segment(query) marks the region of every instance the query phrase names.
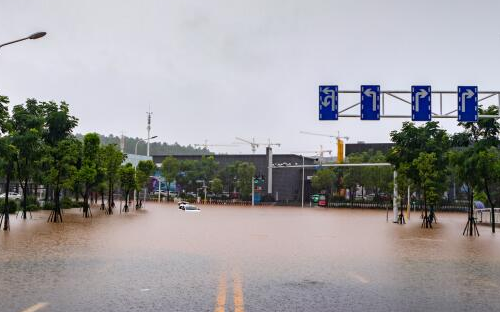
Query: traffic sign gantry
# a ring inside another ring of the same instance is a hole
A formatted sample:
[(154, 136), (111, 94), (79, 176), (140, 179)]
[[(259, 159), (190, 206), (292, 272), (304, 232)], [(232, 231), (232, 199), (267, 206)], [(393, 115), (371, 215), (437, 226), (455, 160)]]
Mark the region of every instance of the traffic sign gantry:
[(431, 121), (431, 86), (412, 86), (412, 121)]
[(458, 121), (465, 122), (478, 122), (478, 90), (477, 86), (459, 86), (457, 94), (458, 94), (458, 108), (457, 106), (458, 114)]
[(338, 120), (338, 86), (319, 86), (319, 120)]
[(361, 88), (361, 120), (380, 120), (380, 85), (362, 85)]

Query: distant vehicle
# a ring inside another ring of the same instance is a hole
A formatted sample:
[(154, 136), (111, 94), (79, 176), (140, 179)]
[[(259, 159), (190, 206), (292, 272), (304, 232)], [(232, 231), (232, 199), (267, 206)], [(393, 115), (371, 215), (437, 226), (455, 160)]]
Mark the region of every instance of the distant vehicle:
[(390, 198), (389, 194), (381, 192), (380, 194), (379, 192), (379, 198), (382, 200), (390, 200), (391, 196)]
[(326, 196), (324, 195), (319, 195), (318, 206), (325, 207), (327, 206)]
[[(9, 192), (8, 195), (9, 199), (17, 200), (21, 200), (22, 199), (22, 195), (18, 193), (14, 192)], [(5, 198), (6, 194), (5, 193), (1, 193), (3, 194), (0, 194), (0, 198)]]
[(315, 195), (311, 195), (311, 201), (316, 204), (317, 203), (318, 203), (320, 195), (318, 194), (313, 194)]
[(186, 204), (184, 205), (183, 205), (181, 209), (187, 212), (199, 212), (201, 209), (191, 204)]
[(182, 201), (178, 202), (179, 209), (184, 209), (184, 206), (189, 204), (190, 203), (185, 201)]
[(366, 200), (373, 201), (375, 198), (375, 194), (371, 193), (373, 194), (368, 194), (363, 198)]

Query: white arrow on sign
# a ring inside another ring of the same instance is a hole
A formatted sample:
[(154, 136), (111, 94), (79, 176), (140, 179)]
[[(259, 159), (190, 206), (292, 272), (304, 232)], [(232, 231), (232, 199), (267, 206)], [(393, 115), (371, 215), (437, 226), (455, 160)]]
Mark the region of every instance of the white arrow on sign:
[(464, 112), (465, 112), (465, 104), (466, 100), (465, 98), (469, 99), (475, 95), (475, 94), (471, 89), (467, 89), (466, 92), (462, 93), (461, 102), (461, 111)]
[(364, 91), (364, 95), (368, 97), (372, 97), (372, 110), (375, 111), (377, 110), (376, 103), (377, 105), (377, 96), (376, 98), (377, 93), (369, 88), (368, 88)]
[(323, 97), (322, 101), (322, 105), (325, 107), (329, 106), (330, 104), (328, 101), (329, 98), (331, 101), (332, 107), (332, 111), (335, 111), (335, 100), (334, 98), (335, 94), (334, 89), (326, 88), (325, 87), (322, 91), (326, 96)]
[(419, 99), (427, 97), (428, 93), (425, 89), (419, 89), (421, 90), (417, 92), (415, 96), (415, 111), (418, 112), (419, 112)]

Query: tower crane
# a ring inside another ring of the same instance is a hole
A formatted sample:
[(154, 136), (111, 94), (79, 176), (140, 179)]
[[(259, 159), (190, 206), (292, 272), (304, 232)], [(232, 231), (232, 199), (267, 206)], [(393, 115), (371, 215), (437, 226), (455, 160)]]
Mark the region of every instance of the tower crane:
[(321, 163), (323, 162), (324, 154), (327, 153), (330, 155), (332, 155), (333, 150), (324, 150), (322, 145), (320, 145), (320, 149), (316, 151), (292, 151), (292, 153), (307, 153), (314, 154), (319, 156), (319, 162)]
[(236, 145), (232, 144), (208, 144), (208, 141), (206, 140), (205, 139), (203, 144), (195, 144), (192, 146), (198, 147), (202, 147), (206, 149), (208, 149), (208, 147), (236, 147)]
[(268, 157), (268, 172), (267, 179), (268, 185), (267, 190), (268, 194), (272, 194), (272, 171), (273, 161), (272, 146), (276, 146), (280, 147), (282, 145), (279, 143), (272, 142), (269, 138), (267, 143), (257, 143), (253, 137), (251, 141), (237, 137), (235, 137), (236, 140), (249, 144), (250, 144), (253, 153), (255, 153), (256, 149), (261, 145), (267, 146), (266, 151), (266, 153)]
[(345, 136), (340, 136), (340, 131), (336, 136), (334, 135), (330, 135), (317, 133), (304, 131), (300, 131), (301, 134), (311, 135), (327, 137), (332, 138), (337, 140), (337, 162), (341, 164), (344, 160), (344, 143), (343, 139), (348, 140), (349, 140), (349, 137)]

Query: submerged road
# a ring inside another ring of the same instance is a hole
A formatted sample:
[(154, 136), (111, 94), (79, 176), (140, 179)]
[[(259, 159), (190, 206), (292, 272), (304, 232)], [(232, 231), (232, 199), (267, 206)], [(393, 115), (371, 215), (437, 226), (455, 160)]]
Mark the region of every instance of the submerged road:
[(32, 221), (13, 220), (10, 233), (0, 233), (0, 312), (69, 311), (299, 311), (500, 311), (500, 238), (491, 234), (489, 228), (480, 226), (481, 237), (463, 237), (461, 233), (467, 218), (466, 214), (438, 213), (438, 223), (433, 230), (421, 229), (418, 214), (413, 214), (410, 223), (403, 226), (385, 222), (385, 211), (310, 208), (203, 206), (200, 213), (179, 211), (175, 205), (148, 204), (145, 210), (107, 216), (94, 209), (94, 218), (85, 220), (77, 209), (65, 211), (63, 224), (46, 224), (47, 212), (34, 212)]

